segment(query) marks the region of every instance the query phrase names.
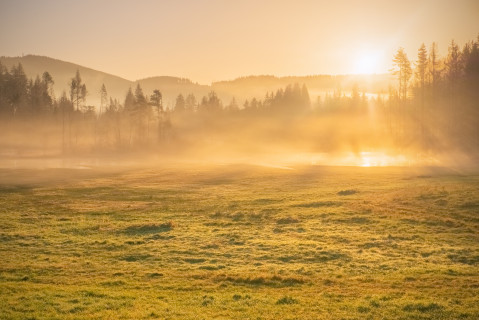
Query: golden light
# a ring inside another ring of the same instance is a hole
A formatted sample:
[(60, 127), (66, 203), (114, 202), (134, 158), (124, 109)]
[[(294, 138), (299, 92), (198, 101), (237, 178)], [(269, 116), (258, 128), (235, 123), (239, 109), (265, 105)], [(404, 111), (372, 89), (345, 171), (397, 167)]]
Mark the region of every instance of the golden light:
[(366, 167), (390, 166), (402, 166), (408, 164), (406, 157), (401, 155), (392, 156), (381, 152), (360, 152), (357, 158), (357, 166)]
[[(408, 166), (420, 163), (419, 162), (415, 162), (405, 155), (390, 153), (385, 150), (375, 150), (373, 151), (363, 151), (355, 153), (351, 152), (339, 153), (334, 155), (326, 153), (293, 153), (286, 155), (282, 155), (279, 161), (276, 157), (265, 158), (260, 162), (254, 161), (254, 164), (267, 167), (286, 169), (291, 170), (296, 165), (301, 164), (336, 166), (372, 167), (404, 166)], [(426, 160), (422, 160), (420, 164), (438, 164), (432, 159)]]

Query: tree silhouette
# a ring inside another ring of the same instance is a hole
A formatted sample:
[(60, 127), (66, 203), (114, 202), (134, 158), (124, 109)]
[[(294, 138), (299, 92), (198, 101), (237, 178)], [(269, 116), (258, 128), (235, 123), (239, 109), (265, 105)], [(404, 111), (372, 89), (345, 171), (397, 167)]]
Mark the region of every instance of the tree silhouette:
[(453, 86), (458, 80), (460, 76), (461, 68), (461, 58), (460, 56), (461, 54), (458, 46), (453, 39), (449, 46), (448, 51), (448, 55), (445, 62), (446, 70), (446, 77)]
[(425, 86), (427, 69), (428, 65), (427, 54), (427, 50), (425, 45), (424, 42), (418, 50), (418, 55), (416, 63), (416, 70), (415, 75), (416, 83), (419, 84), (419, 85), (422, 90)]
[(394, 56), (393, 61), (394, 66), (392, 70), (393, 74), (397, 75), (399, 83), (399, 98), (402, 100), (406, 100), (407, 96), (408, 83), (412, 75), (412, 71), (410, 62), (403, 48), (401, 47)]
[(430, 77), (430, 81), (432, 86), (433, 92), (434, 92), (437, 86), (440, 76), (440, 64), (438, 54), (437, 45), (434, 41), (431, 46), (430, 55), (429, 53), (428, 69), (428, 73)]
[(75, 107), (76, 112), (77, 111), (83, 111), (87, 93), (86, 85), (82, 83), (82, 81), (79, 70), (77, 70), (76, 73), (75, 77), (70, 80), (70, 99)]
[(182, 113), (185, 112), (185, 100), (183, 95), (181, 94), (179, 94), (176, 99), (175, 108), (174, 106), (174, 111), (178, 113)]
[(108, 101), (108, 96), (106, 88), (104, 84), (102, 84), (102, 86), (100, 90), (100, 106), (99, 115), (101, 115), (103, 111), (104, 107), (105, 109)]
[(418, 50), (418, 55), (416, 63), (416, 70), (415, 75), (416, 83), (419, 88), (419, 92), (421, 101), (420, 106), (420, 116), (419, 116), (421, 136), (421, 140), (424, 144), (425, 127), (424, 125), (425, 119), (425, 89), (427, 69), (428, 65), (427, 50), (424, 42)]
[(6, 86), (7, 99), (10, 105), (13, 117), (15, 117), (18, 110), (21, 113), (25, 113), (26, 103), (28, 94), (27, 87), (28, 81), (21, 63), (20, 62), (17, 66), (13, 66), (9, 75), (6, 76), (10, 78)]
[(139, 140), (142, 141), (146, 138), (148, 138), (149, 130), (149, 121), (150, 111), (148, 102), (139, 83), (135, 90), (135, 95), (134, 112), (133, 114), (136, 124), (138, 135)]
[(43, 83), (45, 86), (45, 93), (49, 96), (52, 101), (55, 100), (54, 90), (53, 87), (54, 81), (52, 77), (49, 72), (45, 71), (42, 75), (42, 79)]
[(189, 94), (186, 98), (185, 101), (185, 108), (187, 112), (192, 113), (195, 111), (197, 103), (196, 98), (193, 94)]
[(152, 105), (156, 107), (158, 115), (163, 111), (162, 99), (162, 95), (160, 91), (157, 89), (156, 88), (153, 92), (153, 93), (150, 98), (150, 103), (151, 101)]

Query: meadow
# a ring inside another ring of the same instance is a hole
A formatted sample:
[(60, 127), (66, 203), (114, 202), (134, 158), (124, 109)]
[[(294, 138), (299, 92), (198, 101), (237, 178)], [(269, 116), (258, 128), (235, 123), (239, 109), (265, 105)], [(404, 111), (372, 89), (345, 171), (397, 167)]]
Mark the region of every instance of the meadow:
[(85, 169), (0, 169), (0, 319), (479, 319), (479, 175), (438, 168), (297, 166), (290, 168), (273, 168), (250, 165), (188, 165), (184, 164), (145, 168)]

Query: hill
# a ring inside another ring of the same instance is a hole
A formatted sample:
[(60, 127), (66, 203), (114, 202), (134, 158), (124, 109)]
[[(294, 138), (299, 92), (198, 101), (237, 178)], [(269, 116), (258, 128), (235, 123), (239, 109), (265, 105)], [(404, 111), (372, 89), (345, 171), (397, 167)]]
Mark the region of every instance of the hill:
[(88, 90), (87, 103), (95, 105), (99, 103), (100, 96), (99, 92), (102, 84), (105, 84), (109, 95), (118, 98), (123, 98), (129, 87), (133, 85), (132, 81), (113, 75), (76, 64), (42, 56), (31, 55), (27, 55), (22, 57), (1, 57), (0, 62), (9, 69), (14, 65), (21, 63), (28, 78), (34, 78), (38, 75), (40, 76), (47, 70), (52, 76), (55, 82), (54, 87), (55, 93), (58, 98), (64, 90), (68, 92), (68, 88), (69, 82), (78, 69), (83, 81), (86, 85)]
[(76, 70), (79, 70), (83, 81), (88, 89), (87, 104), (92, 105), (98, 105), (100, 98), (99, 90), (104, 83), (110, 96), (119, 99), (122, 103), (128, 88), (135, 88), (139, 83), (146, 95), (150, 95), (155, 89), (159, 89), (163, 95), (164, 102), (167, 107), (173, 107), (177, 96), (181, 93), (185, 96), (191, 93), (195, 95), (198, 101), (210, 91), (214, 90), (226, 105), (234, 96), (240, 105), (247, 99), (256, 98), (262, 100), (267, 92), (275, 91), (288, 85), (296, 83), (305, 84), (308, 88), (312, 99), (329, 92), (340, 90), (347, 92), (352, 90), (353, 86), (358, 86), (358, 90), (373, 93), (386, 92), (392, 80), (391, 76), (387, 74), (363, 75), (322, 75), (277, 77), (270, 75), (240, 77), (232, 80), (215, 82), (210, 85), (202, 85), (185, 78), (180, 78), (168, 76), (158, 76), (132, 81), (110, 74), (72, 63), (44, 56), (27, 55), (22, 57), (0, 57), (0, 62), (9, 69), (14, 65), (21, 63), (28, 78), (34, 78), (38, 75), (41, 76), (46, 70), (50, 73), (55, 81), (54, 88), (56, 96), (60, 96), (64, 90), (68, 92), (68, 83), (75, 74)]
[(127, 91), (130, 87), (134, 90), (137, 84), (140, 84), (145, 94), (150, 95), (154, 89), (158, 89), (162, 92), (166, 106), (173, 106), (177, 95), (181, 93), (185, 95), (192, 93), (199, 99), (210, 91), (211, 87), (207, 85), (200, 85), (188, 79), (166, 76), (153, 77), (132, 81), (110, 74), (72, 63), (44, 56), (31, 55), (27, 55), (22, 57), (0, 57), (0, 62), (10, 70), (12, 66), (17, 65), (21, 63), (28, 78), (34, 78), (42, 75), (46, 70), (50, 73), (55, 81), (54, 88), (57, 97), (61, 95), (64, 90), (68, 92), (69, 82), (78, 69), (83, 81), (86, 85), (88, 91), (87, 104), (94, 105), (99, 105), (100, 97), (99, 90), (104, 83), (110, 96), (119, 99), (122, 103)]

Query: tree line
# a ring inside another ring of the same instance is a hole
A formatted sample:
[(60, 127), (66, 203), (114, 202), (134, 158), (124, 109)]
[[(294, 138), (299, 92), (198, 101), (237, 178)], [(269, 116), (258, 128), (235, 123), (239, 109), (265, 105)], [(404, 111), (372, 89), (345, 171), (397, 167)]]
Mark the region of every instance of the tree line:
[[(8, 69), (0, 64), (0, 118), (12, 128), (21, 124), (36, 127), (45, 126), (43, 136), (53, 141), (61, 138), (61, 148), (64, 153), (82, 152), (88, 150), (136, 149), (155, 146), (161, 149), (169, 144), (179, 144), (196, 139), (206, 133), (217, 136), (229, 135), (228, 131), (239, 131), (266, 121), (275, 123), (280, 136), (287, 140), (303, 131), (306, 123), (308, 128), (305, 139), (322, 140), (314, 145), (322, 146), (326, 140), (334, 141), (336, 135), (343, 140), (354, 141), (388, 141), (388, 147), (400, 149), (414, 148), (421, 151), (430, 152), (458, 149), (476, 152), (479, 148), (479, 39), (467, 43), (461, 48), (452, 40), (446, 56), (440, 57), (435, 42), (428, 48), (424, 44), (418, 49), (417, 58), (413, 61), (409, 60), (403, 48), (399, 49), (392, 59), (393, 67), (390, 72), (397, 77), (397, 86), (391, 86), (388, 92), (372, 97), (361, 91), (361, 83), (356, 84), (351, 92), (342, 92), (340, 88), (334, 92), (323, 95), (312, 101), (306, 85), (291, 84), (272, 92), (267, 92), (262, 99), (253, 97), (240, 103), (234, 98), (225, 104), (214, 91), (199, 99), (193, 94), (179, 94), (176, 98), (174, 105), (168, 108), (164, 105), (161, 91), (157, 89), (146, 95), (139, 84), (134, 89), (130, 88), (122, 101), (109, 96), (105, 85), (90, 93), (78, 70), (68, 83), (68, 90), (56, 98), (53, 91), (54, 80), (48, 72), (28, 80), (21, 64)], [(88, 94), (100, 95), (100, 105), (95, 107), (86, 103)], [(257, 131), (255, 137), (271, 134)], [(336, 144), (344, 143), (336, 139)]]
[(443, 58), (439, 54), (436, 43), (432, 43), (428, 49), (423, 43), (418, 50), (416, 59), (411, 62), (408, 58), (403, 48), (400, 48), (394, 56), (392, 73), (397, 77), (398, 84), (397, 88), (390, 88), (388, 101), (386, 105), (390, 128), (395, 127), (395, 134), (405, 146), (415, 142), (420, 145), (422, 149), (442, 149), (442, 151), (458, 149), (476, 152), (479, 148), (479, 37), (474, 41), (468, 41), (461, 49), (453, 39), (449, 44), (447, 53)]

